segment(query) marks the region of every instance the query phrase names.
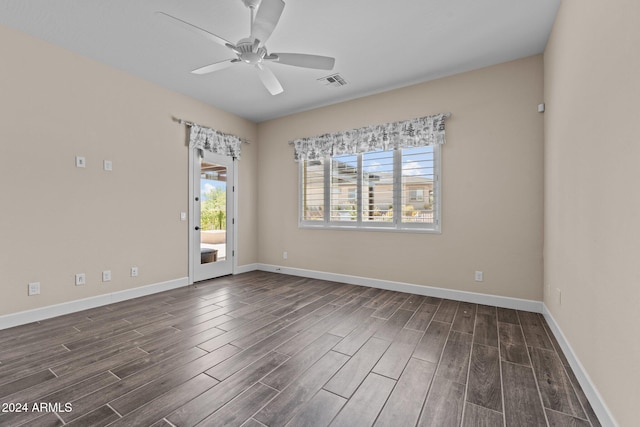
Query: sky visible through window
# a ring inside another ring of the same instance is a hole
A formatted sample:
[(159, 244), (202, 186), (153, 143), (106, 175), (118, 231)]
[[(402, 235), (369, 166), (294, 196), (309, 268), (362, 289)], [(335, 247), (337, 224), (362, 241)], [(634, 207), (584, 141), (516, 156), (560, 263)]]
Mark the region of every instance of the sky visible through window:
[[(433, 146), (422, 147), (404, 148), (402, 151), (405, 157), (418, 160), (403, 161), (403, 176), (424, 176), (433, 174)], [(366, 158), (363, 163), (363, 166), (368, 173), (373, 173), (392, 172), (393, 168), (393, 162), (388, 161), (392, 156), (392, 151), (377, 151), (366, 153)], [(348, 166), (355, 168), (357, 167), (357, 155), (348, 155), (334, 156), (334, 159)]]
[(212, 190), (216, 188), (226, 191), (226, 182), (213, 180), (201, 179), (200, 182), (200, 187), (201, 199), (204, 201), (208, 200), (207, 194)]

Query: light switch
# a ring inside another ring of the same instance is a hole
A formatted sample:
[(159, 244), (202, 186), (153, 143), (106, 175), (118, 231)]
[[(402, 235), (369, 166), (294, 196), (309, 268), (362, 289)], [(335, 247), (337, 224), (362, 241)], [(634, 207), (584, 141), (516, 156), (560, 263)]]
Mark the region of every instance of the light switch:
[(106, 270), (102, 272), (102, 282), (106, 282), (111, 281), (111, 272), (110, 270)]
[(81, 168), (85, 168), (86, 166), (86, 161), (85, 157), (81, 156), (76, 156), (75, 160), (76, 162), (76, 167)]
[(110, 160), (104, 160), (103, 164), (104, 166), (104, 170), (107, 171), (112, 171), (112, 161)]

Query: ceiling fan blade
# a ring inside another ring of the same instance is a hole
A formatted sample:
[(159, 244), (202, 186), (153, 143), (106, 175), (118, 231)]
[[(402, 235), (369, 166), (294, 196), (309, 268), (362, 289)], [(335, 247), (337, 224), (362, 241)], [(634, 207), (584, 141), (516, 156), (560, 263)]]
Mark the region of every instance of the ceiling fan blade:
[(232, 59), (218, 62), (191, 71), (191, 73), (200, 75), (205, 74), (211, 73), (217, 71), (227, 68), (239, 60), (235, 59)]
[(265, 67), (260, 64), (256, 64), (256, 68), (258, 72), (259, 77), (265, 87), (272, 95), (276, 95), (282, 93), (283, 89), (280, 83), (276, 77), (271, 70)]
[(209, 40), (219, 44), (231, 48), (235, 47), (230, 42), (224, 39), (201, 28), (175, 17), (162, 12), (155, 12), (155, 15), (159, 18), (172, 23), (201, 36)]
[(274, 30), (282, 14), (285, 4), (283, 0), (262, 0), (254, 20), (252, 24), (251, 33), (252, 38), (260, 40), (261, 45), (264, 45)]
[[(283, 64), (307, 68), (327, 70), (333, 69), (335, 62), (335, 58), (323, 56), (293, 53), (274, 53), (269, 56), (275, 56), (274, 61)], [(270, 59), (268, 56), (264, 59)]]

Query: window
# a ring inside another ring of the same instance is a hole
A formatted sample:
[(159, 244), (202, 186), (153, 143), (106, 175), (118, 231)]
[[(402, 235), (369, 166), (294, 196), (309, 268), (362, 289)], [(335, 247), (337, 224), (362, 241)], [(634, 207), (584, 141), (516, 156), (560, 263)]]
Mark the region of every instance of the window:
[(409, 199), (411, 202), (422, 201), (424, 200), (424, 188), (415, 188), (409, 190), (410, 194), (410, 199)]
[(355, 221), (357, 218), (356, 200), (349, 197), (349, 190), (353, 190), (357, 189), (358, 172), (357, 167), (357, 158), (354, 154), (331, 157), (330, 170), (330, 183), (331, 187), (330, 210), (330, 221)]
[(365, 225), (373, 225), (382, 223), (393, 224), (394, 186), (394, 178), (393, 174), (394, 166), (394, 151), (381, 151), (362, 153), (362, 220)]
[(300, 163), (302, 167), (302, 182), (304, 206), (302, 221), (307, 221), (320, 222), (324, 221), (324, 215), (323, 211), (324, 205), (324, 160), (314, 160), (312, 161), (305, 161)]
[(384, 151), (377, 151), (333, 156), (322, 160), (305, 160), (300, 162), (300, 226), (322, 228), (355, 228), (385, 230), (439, 231), (439, 199), (440, 195), (439, 168), (440, 144), (421, 147), (413, 147)]

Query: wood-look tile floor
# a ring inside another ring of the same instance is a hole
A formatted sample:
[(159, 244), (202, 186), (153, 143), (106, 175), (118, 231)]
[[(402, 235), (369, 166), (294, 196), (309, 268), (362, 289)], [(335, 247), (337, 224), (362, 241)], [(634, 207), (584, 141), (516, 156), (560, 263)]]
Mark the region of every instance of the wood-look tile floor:
[(255, 272), (221, 278), (183, 288), (0, 331), (0, 426), (104, 426), (327, 426), (596, 426), (600, 425), (542, 316), (538, 314), (337, 283), (262, 272)]

